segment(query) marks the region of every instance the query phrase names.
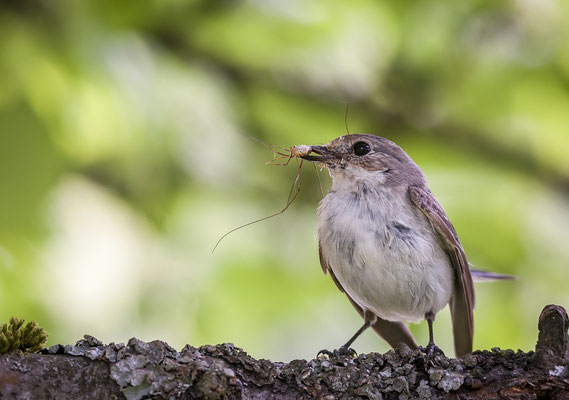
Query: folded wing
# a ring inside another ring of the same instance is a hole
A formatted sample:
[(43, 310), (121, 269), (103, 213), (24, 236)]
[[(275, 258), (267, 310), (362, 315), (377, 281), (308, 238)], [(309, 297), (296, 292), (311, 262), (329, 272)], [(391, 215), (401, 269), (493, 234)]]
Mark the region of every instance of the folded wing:
[(474, 291), (472, 278), (465, 253), (455, 230), (442, 207), (428, 188), (424, 186), (410, 186), (409, 191), (410, 197), (414, 204), (424, 213), (440, 240), (443, 247), (448, 255), (455, 272), (454, 292), (450, 302), (450, 307), (453, 326), (453, 331), (456, 357), (460, 357), (471, 352), (473, 344), (473, 321)]

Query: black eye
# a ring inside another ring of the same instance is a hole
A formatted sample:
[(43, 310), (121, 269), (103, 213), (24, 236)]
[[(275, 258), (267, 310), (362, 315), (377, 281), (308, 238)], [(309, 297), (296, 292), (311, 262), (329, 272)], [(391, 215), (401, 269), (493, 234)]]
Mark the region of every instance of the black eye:
[(353, 145), (353, 150), (355, 155), (362, 156), (372, 151), (368, 143), (364, 142), (358, 142)]

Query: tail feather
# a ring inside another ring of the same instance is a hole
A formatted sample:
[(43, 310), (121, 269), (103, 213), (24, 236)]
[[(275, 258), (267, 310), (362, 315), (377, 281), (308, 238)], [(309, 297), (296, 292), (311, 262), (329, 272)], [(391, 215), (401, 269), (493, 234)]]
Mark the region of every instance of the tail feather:
[(481, 270), (473, 268), (470, 268), (471, 274), (474, 282), (487, 282), (503, 280), (514, 280), (518, 279), (518, 277), (510, 275), (503, 274), (486, 271)]

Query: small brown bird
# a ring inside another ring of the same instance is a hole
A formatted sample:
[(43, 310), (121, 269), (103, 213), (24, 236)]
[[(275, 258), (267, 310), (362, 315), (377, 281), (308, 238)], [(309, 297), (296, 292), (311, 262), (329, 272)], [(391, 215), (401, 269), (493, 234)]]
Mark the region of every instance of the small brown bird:
[(325, 274), (329, 272), (337, 287), (343, 292), (366, 322), (340, 350), (346, 351), (360, 334), (370, 326), (393, 347), (402, 341), (414, 349), (416, 343), (405, 322), (427, 319), (429, 330), (428, 359), (434, 352), (433, 325), (436, 314), (449, 303), (451, 311), (456, 357), (472, 352), (473, 340), (473, 315), (474, 299), (473, 276), (486, 280), (507, 279), (512, 277), (470, 269), (463, 248), (455, 230), (442, 207), (429, 189), (423, 172), (399, 146), (384, 138), (366, 134), (352, 134), (342, 136), (323, 146), (310, 146), (312, 153), (300, 156), (306, 160), (320, 163), (328, 169), (333, 181), (331, 188), (318, 207), (318, 232), (320, 263)]

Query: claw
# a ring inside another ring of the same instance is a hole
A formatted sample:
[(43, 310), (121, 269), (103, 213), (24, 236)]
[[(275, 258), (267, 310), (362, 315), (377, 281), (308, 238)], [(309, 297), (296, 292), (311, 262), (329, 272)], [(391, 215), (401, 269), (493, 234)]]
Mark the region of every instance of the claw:
[(429, 365), (430, 363), (433, 367), (434, 366), (433, 362), (432, 362), (437, 352), (443, 355), (444, 355), (444, 352), (438, 347), (433, 343), (429, 343), (425, 349), (426, 356), (425, 359), (425, 370), (429, 369)]
[(338, 349), (339, 356), (346, 356), (357, 357), (357, 352), (352, 348), (343, 346)]
[(322, 349), (324, 350), (320, 350), (317, 354), (317, 358), (318, 358), (322, 355), (327, 355), (329, 358), (333, 356), (334, 355), (333, 352), (329, 351), (330, 350)]
[(430, 362), (431, 364), (431, 359), (434, 353), (435, 347), (434, 343), (429, 343), (431, 344), (428, 344), (425, 350), (426, 354), (425, 361), (425, 369), (428, 369)]
[(357, 352), (353, 349), (342, 346), (338, 349), (336, 349), (332, 351), (324, 349), (319, 351), (317, 354), (317, 358), (321, 356), (322, 355), (327, 355), (329, 359), (330, 358), (339, 358), (348, 356), (353, 357), (357, 357)]

